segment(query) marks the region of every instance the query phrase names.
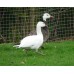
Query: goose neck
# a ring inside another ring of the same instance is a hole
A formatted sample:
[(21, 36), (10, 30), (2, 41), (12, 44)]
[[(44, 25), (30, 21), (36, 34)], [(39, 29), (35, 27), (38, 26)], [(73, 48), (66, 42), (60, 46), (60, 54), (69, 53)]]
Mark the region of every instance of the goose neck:
[(37, 31), (37, 35), (42, 35), (41, 29), (42, 28), (37, 26), (36, 31)]

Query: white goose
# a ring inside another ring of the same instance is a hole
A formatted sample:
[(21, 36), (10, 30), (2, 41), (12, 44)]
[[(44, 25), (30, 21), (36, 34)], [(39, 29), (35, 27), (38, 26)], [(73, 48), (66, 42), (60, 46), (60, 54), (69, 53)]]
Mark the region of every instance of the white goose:
[(26, 37), (21, 40), (19, 45), (14, 45), (14, 47), (23, 48), (29, 47), (29, 48), (37, 50), (36, 51), (37, 53), (39, 48), (43, 43), (43, 35), (41, 31), (41, 27), (45, 27), (46, 26), (44, 22), (39, 21), (37, 24), (36, 29), (37, 35), (33, 35), (29, 36)]

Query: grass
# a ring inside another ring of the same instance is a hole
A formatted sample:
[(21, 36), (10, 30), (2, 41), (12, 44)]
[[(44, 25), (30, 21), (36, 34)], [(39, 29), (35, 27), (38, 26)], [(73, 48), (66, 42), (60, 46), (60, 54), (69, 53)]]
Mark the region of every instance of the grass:
[(40, 49), (45, 55), (44, 56), (34, 52), (32, 50), (28, 51), (27, 55), (24, 50), (23, 52), (23, 49), (18, 49), (14, 48), (12, 44), (0, 44), (0, 66), (74, 66), (74, 41), (63, 41), (61, 42), (51, 42), (44, 44), (45, 49), (44, 47), (44, 49)]

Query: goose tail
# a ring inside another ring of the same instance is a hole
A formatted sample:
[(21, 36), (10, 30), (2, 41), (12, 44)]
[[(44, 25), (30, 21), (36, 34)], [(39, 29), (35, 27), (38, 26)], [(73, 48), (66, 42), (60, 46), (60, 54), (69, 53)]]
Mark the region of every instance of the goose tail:
[(13, 47), (19, 48), (19, 45), (14, 45)]

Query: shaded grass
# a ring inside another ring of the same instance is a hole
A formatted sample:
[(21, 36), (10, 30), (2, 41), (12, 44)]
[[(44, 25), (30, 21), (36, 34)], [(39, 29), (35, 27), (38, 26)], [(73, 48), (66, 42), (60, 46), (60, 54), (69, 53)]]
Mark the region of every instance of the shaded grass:
[(32, 51), (33, 50), (28, 51), (27, 55), (25, 51), (22, 50), (24, 49), (18, 49), (14, 48), (12, 44), (0, 44), (0, 65), (3, 66), (74, 66), (74, 41), (63, 41), (61, 42), (53, 42), (45, 43), (44, 45), (44, 49), (39, 49), (46, 55), (43, 56), (39, 54)]

